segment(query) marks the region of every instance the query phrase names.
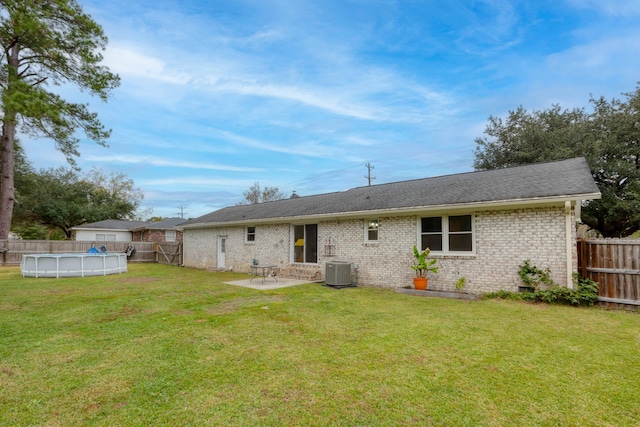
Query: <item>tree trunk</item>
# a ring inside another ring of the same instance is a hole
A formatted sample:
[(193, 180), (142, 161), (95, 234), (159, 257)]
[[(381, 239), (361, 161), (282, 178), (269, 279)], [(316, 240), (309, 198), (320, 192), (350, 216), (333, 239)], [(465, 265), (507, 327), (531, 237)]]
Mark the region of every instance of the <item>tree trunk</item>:
[[(14, 144), (17, 120), (17, 115), (14, 107), (6, 105), (8, 104), (3, 102), (3, 118), (0, 155), (0, 240), (7, 240), (11, 226), (13, 209), (15, 200), (14, 180), (15, 166), (15, 153)], [(20, 79), (18, 74), (20, 46), (16, 42), (11, 48), (10, 54), (7, 58), (8, 64), (8, 78), (5, 95), (11, 96), (15, 89), (15, 83)]]
[(14, 189), (14, 141), (16, 125), (15, 124), (15, 113), (12, 118), (5, 115), (3, 122), (2, 131), (0, 159), (0, 168), (1, 172), (0, 183), (0, 240), (7, 240), (10, 231), (15, 198)]

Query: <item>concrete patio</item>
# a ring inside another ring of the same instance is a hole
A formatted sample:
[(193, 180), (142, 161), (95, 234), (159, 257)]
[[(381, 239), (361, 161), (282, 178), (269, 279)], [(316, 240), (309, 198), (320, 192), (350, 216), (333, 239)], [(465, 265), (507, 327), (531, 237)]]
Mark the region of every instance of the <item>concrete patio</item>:
[(314, 283), (318, 284), (322, 283), (294, 279), (278, 278), (277, 283), (273, 277), (265, 277), (264, 284), (261, 276), (257, 276), (252, 280), (250, 278), (239, 280), (224, 282), (226, 284), (260, 290), (269, 290), (289, 287), (303, 284)]

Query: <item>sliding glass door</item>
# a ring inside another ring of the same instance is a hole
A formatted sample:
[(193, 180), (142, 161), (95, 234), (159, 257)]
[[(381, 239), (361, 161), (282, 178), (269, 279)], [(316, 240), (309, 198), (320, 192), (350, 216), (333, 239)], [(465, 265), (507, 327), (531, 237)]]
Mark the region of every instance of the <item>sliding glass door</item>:
[(318, 239), (317, 224), (307, 224), (305, 225), (294, 225), (294, 231), (293, 248), (294, 262), (299, 263), (317, 263), (318, 244), (317, 239)]

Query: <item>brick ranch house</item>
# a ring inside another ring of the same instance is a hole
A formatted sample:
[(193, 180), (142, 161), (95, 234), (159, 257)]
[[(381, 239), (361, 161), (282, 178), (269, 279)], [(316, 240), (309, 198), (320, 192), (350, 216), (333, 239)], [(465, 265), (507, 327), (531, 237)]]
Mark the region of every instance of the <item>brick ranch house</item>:
[(114, 220), (112, 219), (80, 225), (72, 228), (72, 234), (75, 241), (87, 241), (102, 242), (106, 241), (129, 242), (133, 241), (138, 242), (173, 242), (178, 243), (182, 242), (183, 234), (182, 229), (177, 225), (185, 221), (181, 218), (172, 218), (161, 221), (152, 222), (138, 221)]
[(413, 245), (430, 248), (440, 270), (438, 274), (430, 274), (429, 289), (454, 290), (457, 279), (466, 278), (466, 292), (479, 293), (500, 290), (516, 290), (519, 284), (518, 267), (526, 259), (540, 268), (550, 268), (554, 281), (572, 287), (571, 275), (577, 269), (576, 226), (582, 201), (600, 198), (600, 193), (584, 157), (567, 160), (494, 170), (474, 172), (353, 188), (346, 191), (287, 199), (265, 203), (227, 207), (181, 224), (184, 230), (184, 264), (189, 267), (230, 269), (250, 273), (253, 259), (280, 267), (280, 276), (293, 277), (305, 273), (305, 278), (323, 279), (326, 262), (345, 261), (358, 265), (358, 286), (400, 287), (412, 284)]

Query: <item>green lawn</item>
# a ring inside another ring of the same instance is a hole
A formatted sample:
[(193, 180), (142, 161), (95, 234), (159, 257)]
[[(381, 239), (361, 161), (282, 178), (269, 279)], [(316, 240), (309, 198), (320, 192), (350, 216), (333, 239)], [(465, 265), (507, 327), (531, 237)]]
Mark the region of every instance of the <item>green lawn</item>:
[(263, 292), (221, 284), (225, 280), (248, 277), (234, 273), (216, 273), (159, 265), (131, 265), (128, 274), (81, 279), (22, 279), (18, 268), (0, 268), (0, 425), (97, 426), (353, 425), (540, 426), (637, 426), (640, 419), (640, 314), (494, 300), (472, 302), (408, 296), (385, 290), (366, 288), (336, 290), (313, 284)]

